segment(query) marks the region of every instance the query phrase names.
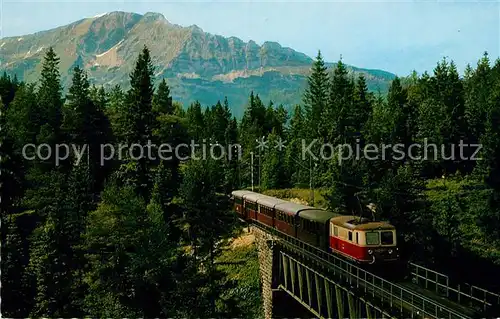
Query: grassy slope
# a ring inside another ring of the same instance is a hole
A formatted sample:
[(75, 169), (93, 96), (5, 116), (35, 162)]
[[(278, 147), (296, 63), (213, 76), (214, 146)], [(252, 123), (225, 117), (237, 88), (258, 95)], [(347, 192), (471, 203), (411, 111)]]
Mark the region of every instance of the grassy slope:
[(229, 279), (238, 282), (236, 287), (227, 293), (237, 298), (239, 307), (241, 307), (247, 318), (262, 318), (262, 302), (260, 292), (259, 264), (256, 247), (253, 241), (253, 236), (248, 234), (244, 234), (234, 240), (231, 245), (227, 246), (217, 261), (219, 269), (224, 271), (229, 274)]

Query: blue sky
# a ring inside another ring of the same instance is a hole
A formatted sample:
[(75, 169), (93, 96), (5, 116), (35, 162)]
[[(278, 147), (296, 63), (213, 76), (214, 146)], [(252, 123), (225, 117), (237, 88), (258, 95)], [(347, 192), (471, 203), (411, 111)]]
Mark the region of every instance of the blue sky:
[(185, 26), (196, 24), (206, 32), (228, 36), (236, 36), (246, 41), (253, 40), (260, 44), (265, 41), (275, 41), (314, 57), (320, 48), (327, 61), (337, 61), (342, 53), (344, 62), (360, 67), (386, 70), (401, 75), (407, 75), (414, 69), (420, 73), (426, 70), (431, 71), (443, 56), (454, 60), (461, 72), (467, 63), (475, 65), (484, 51), (488, 51), (492, 61), (500, 56), (500, 5), (498, 1), (460, 2), (386, 1), (258, 1), (196, 1), (78, 1), (37, 1), (3, 0), (1, 11), (2, 36), (16, 36), (57, 27), (85, 17), (90, 17), (104, 12), (121, 11), (144, 13), (149, 11), (162, 13), (170, 22)]

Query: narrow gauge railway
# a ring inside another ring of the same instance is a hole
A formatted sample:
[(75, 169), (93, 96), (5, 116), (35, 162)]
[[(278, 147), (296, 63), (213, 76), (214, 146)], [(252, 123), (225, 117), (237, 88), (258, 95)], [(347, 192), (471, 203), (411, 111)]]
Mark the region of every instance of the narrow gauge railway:
[(287, 201), (246, 190), (234, 190), (232, 194), (233, 208), (240, 218), (246, 221), (254, 220), (267, 225), (327, 252), (343, 256), (359, 264), (370, 265), (398, 266), (400, 259), (396, 236), (396, 230), (394, 226), (386, 222), (374, 222), (357, 216), (337, 214), (329, 211)]
[[(399, 306), (403, 307), (407, 304), (418, 309), (417, 301), (422, 303), (421, 309), (427, 309), (426, 313), (431, 314), (435, 312), (436, 318), (440, 318), (439, 312), (447, 313), (445, 317), (472, 318), (476, 316), (475, 311), (464, 306), (457, 304), (430, 291), (424, 290), (414, 293), (415, 285), (408, 281), (407, 275), (407, 268), (400, 258), (396, 238), (396, 230), (394, 226), (386, 222), (375, 222), (350, 215), (343, 215), (304, 205), (294, 203), (269, 196), (245, 190), (237, 190), (232, 192), (231, 198), (234, 210), (241, 220), (274, 229), (284, 235), (310, 246), (318, 251), (319, 258), (326, 258), (319, 251), (323, 251), (327, 255), (335, 256), (339, 260), (354, 261), (362, 271), (366, 271), (372, 277), (387, 282), (389, 286), (399, 291), (404, 291), (400, 297), (405, 301)], [(429, 306), (433, 309), (430, 313)]]

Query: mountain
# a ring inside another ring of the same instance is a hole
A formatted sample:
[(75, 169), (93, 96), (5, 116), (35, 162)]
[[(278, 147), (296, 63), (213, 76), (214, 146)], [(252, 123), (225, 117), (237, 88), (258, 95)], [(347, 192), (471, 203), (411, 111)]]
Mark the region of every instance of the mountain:
[[(126, 89), (128, 85), (129, 75), (134, 65), (136, 57), (145, 44), (149, 48), (156, 68), (155, 75), (157, 79), (166, 78), (171, 88), (173, 97), (185, 105), (197, 99), (204, 105), (210, 105), (227, 96), (237, 116), (241, 114), (251, 89), (255, 91), (267, 102), (270, 98), (277, 104), (282, 103), (290, 106), (300, 102), (306, 79), (313, 61), (309, 56), (274, 42), (264, 42), (261, 47), (253, 41), (245, 42), (235, 37), (225, 37), (208, 33), (196, 26), (183, 27), (169, 22), (159, 13), (147, 13), (143, 15), (124, 12), (112, 12), (89, 18), (83, 19), (61, 27), (28, 35), (0, 39), (0, 69), (16, 75), (20, 79), (27, 81), (35, 81), (40, 73), (42, 60), (47, 48), (52, 46), (59, 56), (63, 84), (66, 88), (70, 82), (72, 69), (78, 64), (88, 71), (91, 81), (97, 85), (112, 86), (119, 84)], [(395, 77), (390, 72), (349, 67), (353, 73), (364, 73), (370, 90), (386, 92), (390, 81)]]

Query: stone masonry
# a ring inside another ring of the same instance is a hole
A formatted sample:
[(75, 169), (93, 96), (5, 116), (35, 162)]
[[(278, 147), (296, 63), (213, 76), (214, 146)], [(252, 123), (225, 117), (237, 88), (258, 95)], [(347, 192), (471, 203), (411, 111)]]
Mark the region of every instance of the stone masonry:
[(272, 243), (277, 239), (271, 235), (254, 226), (250, 226), (250, 231), (255, 237), (255, 242), (258, 253), (260, 276), (264, 315), (265, 319), (271, 319), (273, 315), (273, 258), (274, 252)]

